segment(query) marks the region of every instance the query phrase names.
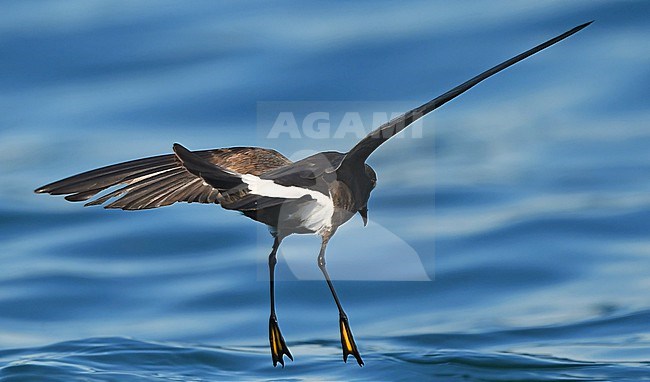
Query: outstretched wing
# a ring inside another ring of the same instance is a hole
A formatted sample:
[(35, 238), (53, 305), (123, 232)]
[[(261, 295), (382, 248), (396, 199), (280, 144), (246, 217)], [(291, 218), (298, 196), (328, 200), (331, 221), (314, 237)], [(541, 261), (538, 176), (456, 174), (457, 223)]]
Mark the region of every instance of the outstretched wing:
[(289, 201), (308, 201), (319, 197), (319, 193), (325, 198), (328, 193), (327, 183), (313, 177), (313, 166), (308, 166), (311, 162), (303, 160), (290, 165), (282, 166), (261, 174), (243, 174), (226, 168), (221, 165), (210, 162), (179, 144), (174, 144), (174, 152), (185, 169), (219, 192), (218, 199), (223, 208), (243, 211), (256, 211), (268, 208), (280, 206)]
[(363, 163), (373, 151), (377, 149), (380, 145), (407, 127), (415, 121), (448, 102), (465, 92), (482, 81), (503, 70), (552, 45), (580, 31), (592, 23), (593, 21), (576, 27), (533, 48), (510, 59), (476, 76), (417, 108), (414, 109), (382, 125), (365, 137), (350, 150), (342, 162), (343, 163)]
[[(219, 190), (211, 186), (198, 176), (188, 171), (174, 154), (168, 154), (121, 163), (97, 169), (73, 176), (38, 188), (35, 192), (56, 195), (66, 195), (68, 201), (84, 201), (113, 186), (126, 185), (85, 204), (88, 205), (99, 205), (116, 198), (104, 208), (118, 208), (126, 210), (134, 210), (155, 208), (181, 202), (218, 203)], [(196, 155), (205, 161), (238, 173), (259, 175), (273, 169), (293, 163), (281, 154), (274, 150), (250, 147), (231, 148), (197, 151)]]

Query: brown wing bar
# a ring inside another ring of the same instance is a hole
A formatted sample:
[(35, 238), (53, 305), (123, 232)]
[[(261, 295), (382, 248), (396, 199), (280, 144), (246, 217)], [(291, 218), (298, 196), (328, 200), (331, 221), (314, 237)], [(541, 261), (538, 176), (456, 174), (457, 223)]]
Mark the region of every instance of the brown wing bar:
[[(125, 162), (85, 172), (41, 187), (35, 190), (36, 193), (48, 193), (54, 195), (67, 195), (65, 199), (74, 202), (88, 200), (103, 191), (117, 185), (126, 185), (91, 201), (85, 205), (101, 205), (110, 200), (114, 200), (104, 208), (117, 208), (127, 210), (134, 210), (156, 208), (179, 202), (217, 203), (218, 190), (207, 184), (200, 178), (186, 170), (173, 153)], [(210, 150), (197, 151), (194, 153), (207, 161), (238, 173), (259, 175), (263, 173), (293, 163), (275, 150), (251, 147), (235, 147)]]

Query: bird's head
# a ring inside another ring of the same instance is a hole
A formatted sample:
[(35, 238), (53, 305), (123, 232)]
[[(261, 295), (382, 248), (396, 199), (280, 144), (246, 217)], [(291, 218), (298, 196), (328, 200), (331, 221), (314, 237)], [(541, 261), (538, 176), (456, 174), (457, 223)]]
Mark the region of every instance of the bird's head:
[(357, 210), (363, 220), (364, 226), (367, 225), (368, 217), (368, 211), (367, 204), (370, 197), (371, 191), (375, 188), (377, 181), (377, 177), (376, 173), (368, 164), (364, 164), (365, 168), (365, 178), (361, 180), (360, 184), (361, 202), (362, 200), (361, 207)]

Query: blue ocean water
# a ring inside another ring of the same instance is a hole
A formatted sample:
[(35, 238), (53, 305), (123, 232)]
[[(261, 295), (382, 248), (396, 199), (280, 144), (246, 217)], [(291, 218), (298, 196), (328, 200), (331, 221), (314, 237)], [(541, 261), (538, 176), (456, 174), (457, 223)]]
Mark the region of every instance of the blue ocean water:
[[(342, 2), (245, 2), (97, 1), (76, 0), (64, 2), (3, 1), (0, 22), (0, 381), (412, 380), (463, 381), (650, 381), (650, 154), (650, 23), (650, 4), (644, 1)], [(364, 229), (358, 216), (342, 227), (330, 244), (328, 263), (366, 365), (341, 362), (337, 311), (316, 265), (317, 237), (287, 238), (277, 268), (278, 319), (296, 361), (273, 369), (268, 348), (268, 284), (266, 262), (272, 239), (258, 224), (216, 206), (183, 204), (149, 211), (128, 212), (90, 208), (31, 192), (38, 186), (89, 169), (131, 159), (170, 152), (173, 141), (194, 149), (250, 145), (272, 146), (294, 159), (314, 150), (346, 150), (357, 141), (353, 133), (341, 133), (342, 112), (401, 111), (424, 102), (489, 67), (574, 26), (593, 19), (595, 23), (582, 32), (491, 79), (427, 117), (418, 133), (388, 142), (369, 159), (380, 180), (370, 202), (370, 225)], [(260, 114), (320, 106), (331, 112), (325, 137), (313, 137), (299, 125), (300, 136), (271, 135)]]

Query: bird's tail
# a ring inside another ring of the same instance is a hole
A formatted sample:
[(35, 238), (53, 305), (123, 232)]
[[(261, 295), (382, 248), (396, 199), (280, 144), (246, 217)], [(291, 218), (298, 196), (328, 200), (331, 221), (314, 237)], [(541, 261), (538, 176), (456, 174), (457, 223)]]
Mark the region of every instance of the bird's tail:
[(174, 143), (173, 149), (176, 156), (186, 170), (202, 179), (206, 183), (211, 186), (220, 191), (230, 190), (246, 184), (241, 180), (243, 175), (212, 163), (202, 158), (195, 153), (190, 151), (178, 143)]

